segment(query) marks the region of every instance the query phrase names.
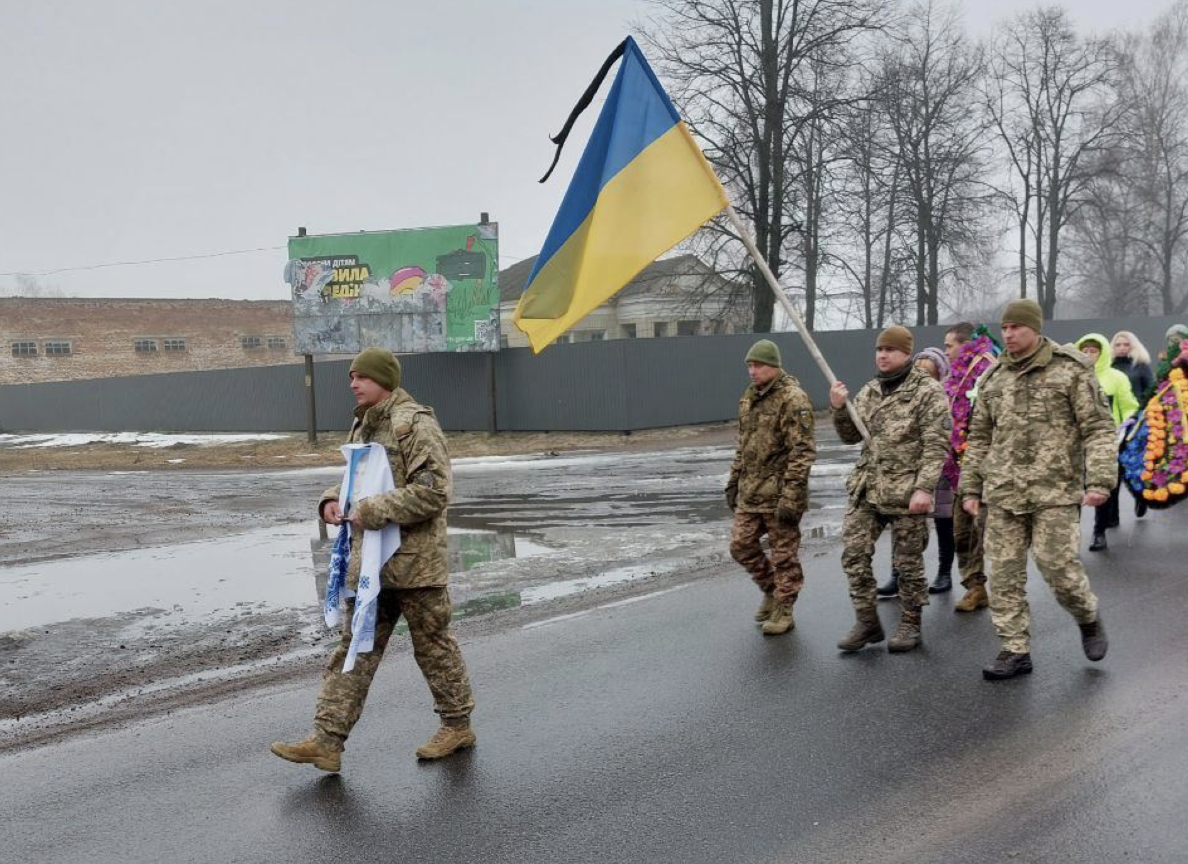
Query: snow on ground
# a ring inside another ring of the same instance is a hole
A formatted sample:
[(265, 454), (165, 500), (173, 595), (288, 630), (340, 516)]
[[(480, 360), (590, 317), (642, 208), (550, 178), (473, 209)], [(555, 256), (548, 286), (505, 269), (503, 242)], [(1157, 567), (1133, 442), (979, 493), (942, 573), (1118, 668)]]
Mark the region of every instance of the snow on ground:
[(0, 434), (0, 447), (26, 448), (73, 447), (100, 444), (130, 445), (151, 448), (166, 448), (178, 445), (207, 446), (284, 439), (286, 435), (265, 433), (255, 434), (179, 434), (136, 432), (115, 433), (72, 433), (19, 435), (13, 434)]

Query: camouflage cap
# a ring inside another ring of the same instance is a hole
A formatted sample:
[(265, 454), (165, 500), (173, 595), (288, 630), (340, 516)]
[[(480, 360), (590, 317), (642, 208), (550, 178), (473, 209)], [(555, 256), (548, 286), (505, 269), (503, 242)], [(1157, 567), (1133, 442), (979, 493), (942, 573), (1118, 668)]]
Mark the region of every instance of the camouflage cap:
[(385, 349), (372, 347), (366, 349), (359, 353), (350, 366), (350, 372), (354, 372), (370, 379), (389, 391), (394, 391), (400, 386), (401, 378), (401, 365), (393, 353)]
[(1034, 300), (1026, 299), (1017, 299), (1008, 304), (1002, 315), (1001, 324), (1014, 324), (1028, 327), (1042, 334), (1043, 316), (1042, 308)]
[(782, 366), (782, 359), (777, 345), (771, 340), (764, 339), (756, 342), (750, 349), (746, 357), (746, 362), (755, 362), (778, 368)]

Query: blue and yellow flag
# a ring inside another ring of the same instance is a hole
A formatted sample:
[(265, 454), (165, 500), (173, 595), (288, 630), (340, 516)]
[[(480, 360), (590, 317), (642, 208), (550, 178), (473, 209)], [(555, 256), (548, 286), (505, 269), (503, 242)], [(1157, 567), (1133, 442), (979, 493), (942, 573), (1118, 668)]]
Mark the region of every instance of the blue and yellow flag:
[(537, 353), (621, 289), (653, 261), (728, 206), (727, 194), (633, 39), (629, 37), (614, 52), (555, 141), (559, 150), (576, 115), (588, 104), (611, 63), (620, 55), (623, 61), (514, 314), (514, 324), (527, 335)]

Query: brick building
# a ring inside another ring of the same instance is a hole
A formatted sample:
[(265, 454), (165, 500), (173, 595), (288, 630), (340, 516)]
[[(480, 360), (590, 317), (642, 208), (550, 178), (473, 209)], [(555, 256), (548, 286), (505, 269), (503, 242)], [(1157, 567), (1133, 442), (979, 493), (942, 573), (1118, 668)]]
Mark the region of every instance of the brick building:
[(291, 304), (287, 301), (241, 301), (210, 299), (104, 299), (0, 297), (0, 385), (294, 363)]

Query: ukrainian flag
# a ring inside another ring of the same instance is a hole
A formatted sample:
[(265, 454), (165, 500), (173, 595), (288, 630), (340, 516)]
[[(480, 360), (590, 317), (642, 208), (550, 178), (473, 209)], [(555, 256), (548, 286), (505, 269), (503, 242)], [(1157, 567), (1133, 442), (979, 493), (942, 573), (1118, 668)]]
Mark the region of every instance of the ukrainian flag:
[[(607, 62), (621, 54), (622, 62), (597, 123), (514, 313), (514, 324), (528, 336), (536, 354), (622, 288), (652, 262), (729, 205), (727, 194), (633, 39), (628, 37)], [(588, 102), (601, 80), (597, 79), (583, 99)], [(562, 144), (573, 116), (557, 142)]]

